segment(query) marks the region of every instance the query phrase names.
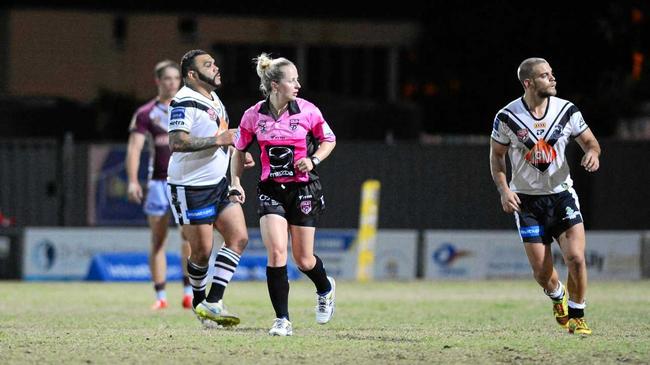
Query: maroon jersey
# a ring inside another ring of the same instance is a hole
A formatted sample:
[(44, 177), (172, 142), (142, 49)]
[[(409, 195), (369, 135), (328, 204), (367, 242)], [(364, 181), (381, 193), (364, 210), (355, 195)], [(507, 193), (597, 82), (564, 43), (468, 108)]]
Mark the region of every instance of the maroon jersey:
[(167, 168), (171, 153), (169, 148), (168, 125), (169, 121), (168, 110), (168, 106), (159, 102), (159, 100), (155, 99), (143, 105), (135, 112), (130, 125), (129, 132), (135, 132), (144, 134), (148, 139), (151, 152), (151, 157), (149, 163), (149, 179), (160, 180), (166, 180), (167, 176)]

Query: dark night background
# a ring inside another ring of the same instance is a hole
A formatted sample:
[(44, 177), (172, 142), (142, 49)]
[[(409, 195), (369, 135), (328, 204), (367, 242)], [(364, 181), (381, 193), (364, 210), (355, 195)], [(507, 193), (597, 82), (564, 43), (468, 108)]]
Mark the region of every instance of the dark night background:
[[(56, 9), (118, 12), (124, 14), (134, 13), (269, 17), (288, 19), (314, 19), (417, 22), (422, 30), (416, 45), (400, 50), (399, 102), (416, 107), (397, 129), (400, 107), (369, 111), (364, 118), (349, 117), (362, 125), (358, 128), (341, 128), (341, 138), (349, 140), (384, 140), (387, 130), (396, 129), (396, 139), (414, 140), (423, 135), (487, 135), (496, 110), (523, 93), (514, 73), (522, 59), (533, 56), (546, 58), (554, 69), (558, 82), (558, 96), (574, 101), (599, 137), (614, 136), (618, 120), (638, 115), (650, 92), (645, 58), (635, 66), (633, 59), (635, 52), (643, 56), (647, 50), (648, 6), (645, 1), (587, 2), (562, 2), (456, 1), (452, 2), (434, 1), (427, 3), (407, 0), (385, 5), (363, 6), (349, 2), (333, 1), (304, 4), (299, 2), (267, 1), (260, 4), (242, 1), (194, 1), (168, 4), (115, 1), (110, 2), (88, 1), (47, 2), (43, 1), (10, 1), (1, 5), (8, 9)], [(65, 129), (71, 129), (76, 139), (125, 141), (127, 131), (122, 126), (134, 107), (145, 100), (135, 100), (131, 96), (105, 91), (92, 103), (80, 105), (72, 101), (59, 101), (59, 107), (77, 111), (76, 115), (83, 115), (84, 123), (67, 123)], [(254, 82), (229, 84), (226, 78), (223, 97), (226, 104), (236, 97), (254, 101), (257, 97)], [(326, 93), (315, 93), (305, 84), (302, 95), (327, 104), (329, 100), (354, 99), (355, 95), (337, 89), (335, 83)], [(368, 86), (374, 90), (369, 95), (377, 105), (385, 107), (386, 101), (381, 83)], [(230, 107), (235, 124), (241, 112)], [(331, 57), (332, 72), (337, 73), (336, 57)], [(378, 68), (372, 75), (381, 76), (384, 70)], [(96, 121), (91, 129), (88, 124), (88, 119)], [(63, 130), (47, 132), (61, 135)], [(334, 126), (342, 121), (332, 120)]]
[[(262, 51), (296, 60), (300, 49), (306, 71), (300, 95), (318, 105), (337, 136), (337, 152), (321, 168), (335, 214), (326, 214), (322, 227), (356, 227), (361, 182), (372, 177), (382, 182), (380, 228), (441, 229), (512, 229), (512, 218), (501, 212), (488, 165), (489, 137), (495, 112), (524, 93), (515, 75), (519, 63), (530, 56), (547, 58), (558, 79), (558, 96), (575, 102), (603, 147), (600, 172), (588, 174), (579, 168), (581, 153), (575, 142), (567, 152), (589, 229), (646, 229), (648, 213), (648, 141), (650, 137), (650, 86), (648, 70), (648, 1), (566, 1), (562, 2), (466, 1), (406, 1), (362, 6), (353, 2), (238, 1), (132, 2), (109, 1), (4, 1), (0, 6), (0, 126), (8, 159), (0, 159), (1, 207), (6, 215), (17, 217), (18, 225), (87, 225), (92, 213), (86, 209), (87, 189), (94, 185), (88, 172), (88, 145), (113, 143), (116, 148), (125, 146), (128, 136), (128, 123), (137, 107), (156, 94), (149, 68), (163, 56), (179, 60), (184, 52), (200, 45), (215, 56), (223, 74), (223, 87), (219, 92), (235, 127), (245, 109), (259, 99), (258, 80), (250, 60)], [(42, 25), (67, 41), (48, 38), (37, 30), (40, 19), (48, 19), (58, 26), (73, 26), (76, 15), (88, 37), (73, 28), (60, 32), (50, 24)], [(222, 19), (253, 19), (259, 33), (229, 33)], [(397, 35), (388, 41), (356, 41), (364, 33), (340, 34), (340, 29), (379, 29), (381, 36)], [(245, 205), (248, 222), (256, 222), (255, 206)], [(33, 137), (47, 137), (45, 148), (34, 147)], [(111, 192), (117, 200), (125, 198), (118, 182)], [(40, 16), (50, 10), (65, 11), (65, 17)], [(294, 32), (311, 30), (324, 32), (310, 38)], [(245, 183), (253, 187), (259, 175), (251, 171)], [(32, 48), (19, 33), (38, 38)], [(290, 26), (294, 20), (319, 26)], [(25, 190), (26, 175), (41, 174), (28, 180), (33, 184)], [(42, 95), (41, 83), (56, 95)], [(390, 64), (396, 68), (396, 79), (389, 78)], [(58, 55), (52, 44), (68, 46)], [(36, 66), (30, 66), (28, 57), (37, 57)], [(8, 90), (29, 90), (14, 96)], [(23, 154), (26, 145), (38, 150)], [(53, 73), (59, 81), (47, 83)], [(343, 22), (353, 27), (335, 28)], [(11, 11), (23, 12), (11, 18)], [(379, 25), (357, 28), (359, 24)]]

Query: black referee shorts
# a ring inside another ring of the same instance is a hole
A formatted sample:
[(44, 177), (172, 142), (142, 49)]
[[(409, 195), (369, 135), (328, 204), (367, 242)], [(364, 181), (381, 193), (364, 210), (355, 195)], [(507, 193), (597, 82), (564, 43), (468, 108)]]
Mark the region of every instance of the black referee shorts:
[(258, 207), (257, 212), (260, 217), (269, 214), (276, 214), (285, 217), (290, 225), (316, 227), (319, 219), (325, 209), (325, 203), (320, 180), (315, 180), (305, 183), (280, 183), (268, 181), (263, 181), (258, 184)]

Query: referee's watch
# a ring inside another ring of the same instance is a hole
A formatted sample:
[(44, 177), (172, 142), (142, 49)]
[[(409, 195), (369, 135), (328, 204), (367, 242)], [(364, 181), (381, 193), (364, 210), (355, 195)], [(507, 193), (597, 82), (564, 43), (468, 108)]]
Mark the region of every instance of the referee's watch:
[(312, 162), (314, 167), (320, 164), (321, 160), (317, 157), (315, 156), (311, 156), (310, 158)]

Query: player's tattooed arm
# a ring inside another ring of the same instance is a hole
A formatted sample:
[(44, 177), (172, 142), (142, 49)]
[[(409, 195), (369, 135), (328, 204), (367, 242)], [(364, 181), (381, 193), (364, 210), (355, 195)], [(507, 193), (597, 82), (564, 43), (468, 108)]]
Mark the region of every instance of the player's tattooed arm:
[(216, 147), (216, 141), (217, 137), (191, 137), (186, 131), (173, 131), (169, 133), (169, 144), (172, 152), (190, 152), (203, 150)]
[(188, 133), (184, 131), (173, 131), (169, 133), (169, 144), (172, 152), (189, 152), (205, 150), (206, 149), (229, 145), (233, 143), (234, 132), (227, 131), (216, 136), (208, 137), (193, 137)]

